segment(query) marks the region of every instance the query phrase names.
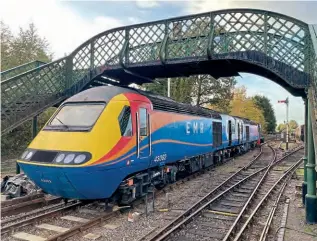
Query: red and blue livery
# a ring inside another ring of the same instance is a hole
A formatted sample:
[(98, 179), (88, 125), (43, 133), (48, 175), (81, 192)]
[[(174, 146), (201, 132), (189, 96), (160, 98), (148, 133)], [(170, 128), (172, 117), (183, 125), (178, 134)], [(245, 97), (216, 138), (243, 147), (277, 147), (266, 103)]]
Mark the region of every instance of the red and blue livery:
[(212, 110), (176, 102), (171, 99), (136, 89), (110, 86), (92, 88), (81, 92), (64, 101), (21, 156), (18, 163), (28, 177), (46, 192), (67, 199), (93, 200), (97, 199), (118, 200), (122, 203), (129, 203), (139, 197), (146, 195), (151, 186), (161, 187), (168, 183), (174, 182), (180, 173), (191, 173), (218, 163), (234, 153), (245, 152), (259, 143), (259, 125), (252, 121), (242, 118), (219, 113)]

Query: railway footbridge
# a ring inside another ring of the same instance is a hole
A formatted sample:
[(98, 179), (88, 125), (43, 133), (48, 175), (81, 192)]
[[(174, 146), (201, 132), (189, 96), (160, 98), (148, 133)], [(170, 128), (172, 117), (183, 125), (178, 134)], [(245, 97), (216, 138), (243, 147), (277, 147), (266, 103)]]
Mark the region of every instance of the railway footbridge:
[(141, 84), (151, 82), (156, 78), (168, 77), (187, 76), (195, 74), (210, 74), (216, 78), (236, 75), (240, 72), (248, 72), (263, 76), (282, 86), (294, 95), (303, 97), (305, 104), (305, 140), (306, 144), (305, 159), (305, 181), (303, 185), (303, 199), (306, 203), (307, 222), (317, 222), (317, 207), (315, 161), (317, 146), (317, 25), (310, 25), (299, 20), (277, 13), (262, 10), (250, 9), (227, 9), (223, 10), (122, 27), (105, 31), (91, 38), (76, 49), (68, 56), (47, 64), (35, 62), (1, 73), (2, 83), (1, 92), (2, 96), (1, 107), (2, 134), (8, 132), (29, 119), (34, 118), (48, 107), (57, 105), (70, 96), (90, 87), (108, 84), (128, 85), (132, 83)]

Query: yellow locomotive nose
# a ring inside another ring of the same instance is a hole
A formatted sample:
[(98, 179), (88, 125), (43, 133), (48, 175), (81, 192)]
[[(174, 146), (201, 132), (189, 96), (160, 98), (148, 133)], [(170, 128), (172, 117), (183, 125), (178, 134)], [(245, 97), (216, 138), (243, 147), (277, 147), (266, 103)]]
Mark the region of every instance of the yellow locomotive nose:
[[(124, 95), (121, 94), (114, 97), (107, 103), (96, 103), (101, 106), (100, 113), (95, 121), (93, 126), (89, 129), (72, 129), (72, 127), (64, 124), (62, 119), (55, 121), (57, 122), (61, 121), (61, 129), (47, 128), (51, 122), (56, 120), (55, 119), (63, 110), (62, 106), (54, 115), (52, 119), (48, 122), (47, 126), (43, 128), (29, 146), (29, 149), (54, 151), (77, 152), (87, 152), (91, 154), (91, 159), (80, 166), (88, 166), (107, 154), (120, 140), (121, 134), (118, 118), (120, 114), (125, 106), (130, 106), (130, 103)], [(60, 165), (55, 163), (48, 163), (43, 160), (43, 162), (37, 164), (56, 166), (65, 166), (65, 164)], [(86, 103), (73, 103), (70, 105), (77, 106), (83, 105)], [(87, 105), (86, 114), (89, 112), (89, 105)], [(74, 123), (79, 123), (79, 121), (73, 120)], [(76, 114), (72, 117), (76, 119)], [(63, 106), (66, 107), (67, 103)]]

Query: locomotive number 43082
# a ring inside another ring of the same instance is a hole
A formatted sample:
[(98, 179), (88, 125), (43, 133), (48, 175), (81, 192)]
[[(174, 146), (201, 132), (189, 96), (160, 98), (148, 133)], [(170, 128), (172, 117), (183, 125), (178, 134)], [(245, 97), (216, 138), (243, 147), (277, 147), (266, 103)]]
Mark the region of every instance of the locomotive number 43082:
[(154, 158), (154, 162), (158, 162), (165, 161), (167, 158), (167, 154), (161, 154), (163, 155), (159, 155)]

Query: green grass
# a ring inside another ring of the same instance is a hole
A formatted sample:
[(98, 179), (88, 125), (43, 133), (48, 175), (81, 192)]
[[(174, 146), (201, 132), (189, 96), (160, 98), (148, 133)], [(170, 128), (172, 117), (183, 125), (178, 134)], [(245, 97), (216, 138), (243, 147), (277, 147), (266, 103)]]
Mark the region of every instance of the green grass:
[(298, 168), (296, 171), (296, 175), (300, 176), (304, 176), (304, 168)]

